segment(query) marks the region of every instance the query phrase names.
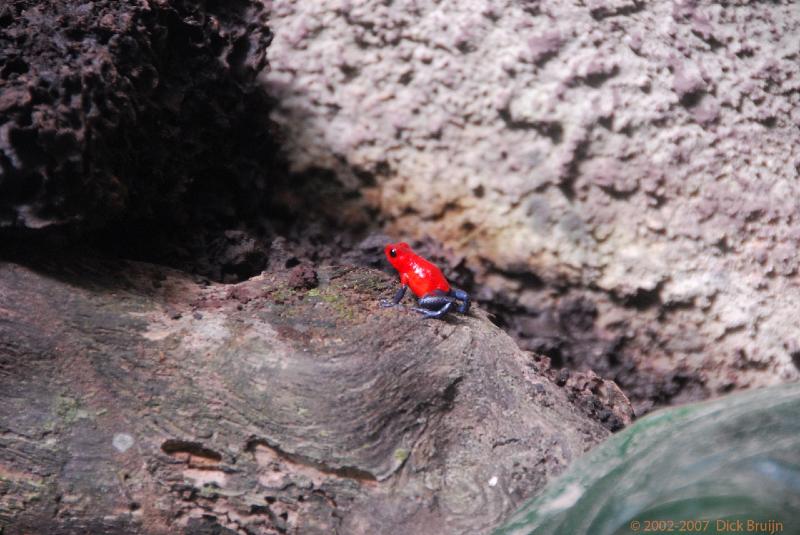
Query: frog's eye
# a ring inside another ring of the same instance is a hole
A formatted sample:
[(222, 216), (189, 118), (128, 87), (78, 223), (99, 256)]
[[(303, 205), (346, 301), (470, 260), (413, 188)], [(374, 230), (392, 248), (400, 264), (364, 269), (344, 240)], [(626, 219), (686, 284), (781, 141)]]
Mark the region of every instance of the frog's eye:
[(397, 256), (397, 250), (393, 248), (393, 249), (390, 250), (390, 255), (393, 259), (394, 258)]

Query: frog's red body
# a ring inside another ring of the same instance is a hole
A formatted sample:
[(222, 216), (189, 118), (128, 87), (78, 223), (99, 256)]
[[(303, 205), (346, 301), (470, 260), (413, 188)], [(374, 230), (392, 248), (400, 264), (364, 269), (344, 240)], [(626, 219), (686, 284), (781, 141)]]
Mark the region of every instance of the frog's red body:
[[(387, 258), (400, 275), (401, 284), (408, 286), (417, 297), (422, 297), (435, 291), (440, 290), (446, 293), (450, 291), (450, 285), (438, 267), (412, 251), (408, 244), (402, 242), (394, 244), (388, 244), (385, 249)], [(395, 256), (391, 255), (391, 250), (395, 250)]]
[(408, 287), (418, 297), (420, 307), (414, 309), (429, 318), (442, 318), (455, 304), (459, 313), (467, 313), (470, 305), (469, 296), (464, 291), (452, 288), (437, 266), (413, 252), (408, 243), (400, 242), (386, 245), (385, 250), (386, 257), (399, 274), (402, 286), (391, 303), (387, 302), (381, 303), (385, 306), (393, 306), (400, 303)]

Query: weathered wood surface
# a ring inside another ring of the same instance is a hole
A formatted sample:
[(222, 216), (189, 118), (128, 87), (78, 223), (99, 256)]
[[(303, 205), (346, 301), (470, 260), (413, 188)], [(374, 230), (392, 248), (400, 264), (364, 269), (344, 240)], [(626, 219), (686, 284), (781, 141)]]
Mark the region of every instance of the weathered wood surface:
[(483, 533), (577, 457), (609, 433), (570, 401), (502, 331), (491, 324), (480, 310), (443, 321), (424, 321), (408, 309), (381, 309), (376, 298), (390, 294), (393, 282), (380, 272), (358, 268), (320, 269), (318, 286), (290, 272), (266, 274), (236, 285), (208, 284), (181, 273), (144, 264), (62, 260), (34, 267), (0, 263), (0, 533), (181, 533), (414, 534)]

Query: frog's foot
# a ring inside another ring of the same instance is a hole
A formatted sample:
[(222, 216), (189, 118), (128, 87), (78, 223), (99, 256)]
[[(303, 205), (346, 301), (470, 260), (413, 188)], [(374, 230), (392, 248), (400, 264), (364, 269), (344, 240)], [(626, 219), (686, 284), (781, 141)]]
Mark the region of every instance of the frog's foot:
[(462, 290), (455, 288), (451, 288), (448, 295), (455, 299), (462, 302), (458, 306), (457, 311), (462, 314), (467, 314), (469, 310), (470, 306), (470, 298), (468, 293)]
[(405, 294), (407, 289), (407, 285), (402, 285), (398, 290), (392, 300), (382, 299), (380, 301), (380, 307), (393, 307), (398, 305), (403, 298)]

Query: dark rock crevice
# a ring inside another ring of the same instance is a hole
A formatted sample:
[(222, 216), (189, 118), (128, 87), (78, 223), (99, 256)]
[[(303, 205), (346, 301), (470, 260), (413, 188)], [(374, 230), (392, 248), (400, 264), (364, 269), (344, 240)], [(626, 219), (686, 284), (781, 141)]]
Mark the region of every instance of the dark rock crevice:
[(0, 35), (1, 81), (0, 118), (0, 230), (6, 240), (47, 234), (56, 242), (88, 244), (130, 257), (178, 262), (183, 248), (186, 258), (208, 248), (228, 230), (236, 229), (241, 222), (269, 212), (269, 197), (282, 176), (276, 130), (269, 119), (270, 100), (256, 82), (256, 75), (267, 67), (266, 50), (271, 38), (262, 4), (251, 0), (227, 2), (185, 1), (164, 2), (104, 1), (80, 4), (66, 1), (12, 0), (2, 8), (3, 31)]

